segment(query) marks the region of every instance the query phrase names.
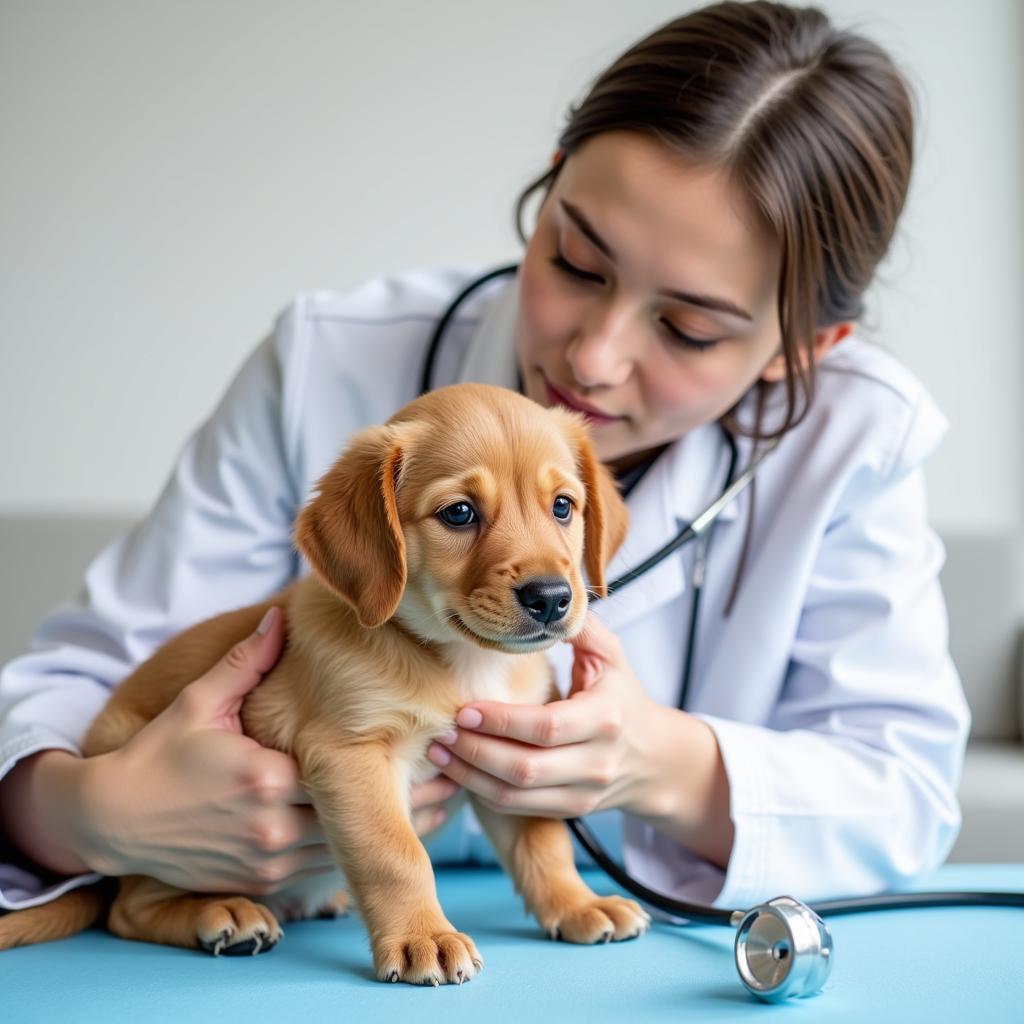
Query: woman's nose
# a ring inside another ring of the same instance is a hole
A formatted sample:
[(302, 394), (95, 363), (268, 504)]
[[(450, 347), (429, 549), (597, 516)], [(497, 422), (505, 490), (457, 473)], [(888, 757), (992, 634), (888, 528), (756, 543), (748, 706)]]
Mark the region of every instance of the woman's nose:
[(628, 312), (606, 307), (585, 322), (578, 330), (567, 350), (567, 359), (578, 385), (588, 388), (619, 385), (625, 382), (631, 374), (635, 355)]

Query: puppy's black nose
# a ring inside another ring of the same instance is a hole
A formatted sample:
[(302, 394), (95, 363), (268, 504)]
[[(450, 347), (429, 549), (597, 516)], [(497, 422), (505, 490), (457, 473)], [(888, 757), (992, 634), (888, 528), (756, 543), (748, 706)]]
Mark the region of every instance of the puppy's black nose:
[(532, 580), (515, 590), (519, 601), (533, 619), (543, 624), (559, 621), (565, 616), (571, 604), (572, 592), (568, 582), (558, 577), (540, 577)]

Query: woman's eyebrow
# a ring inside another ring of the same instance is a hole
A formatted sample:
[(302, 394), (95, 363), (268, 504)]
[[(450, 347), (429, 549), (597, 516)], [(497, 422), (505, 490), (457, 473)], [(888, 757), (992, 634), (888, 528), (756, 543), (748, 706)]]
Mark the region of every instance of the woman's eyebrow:
[[(727, 299), (673, 289), (660, 289), (659, 294), (696, 306), (724, 313), (753, 322), (751, 314)], [(560, 199), (559, 204), (567, 215), (584, 235), (612, 262), (618, 262), (615, 253), (590, 224), (580, 209), (564, 199)]]

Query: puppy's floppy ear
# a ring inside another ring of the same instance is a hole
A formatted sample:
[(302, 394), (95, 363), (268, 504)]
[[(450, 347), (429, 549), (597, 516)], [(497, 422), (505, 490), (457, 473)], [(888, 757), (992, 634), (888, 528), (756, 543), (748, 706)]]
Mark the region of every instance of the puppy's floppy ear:
[(584, 564), (591, 588), (602, 598), (607, 595), (605, 569), (624, 540), (628, 530), (628, 510), (611, 473), (597, 458), (585, 426), (574, 415), (569, 422), (568, 435), (577, 452), (577, 467), (586, 489), (586, 505), (584, 511)]
[(406, 584), (406, 548), (397, 509), (396, 480), (404, 453), (401, 433), (392, 426), (377, 426), (358, 433), (340, 458), (317, 483), (318, 494), (297, 517), (294, 533), (295, 546), (307, 558), (319, 580), (353, 607), (362, 626), (378, 627), (394, 615)]

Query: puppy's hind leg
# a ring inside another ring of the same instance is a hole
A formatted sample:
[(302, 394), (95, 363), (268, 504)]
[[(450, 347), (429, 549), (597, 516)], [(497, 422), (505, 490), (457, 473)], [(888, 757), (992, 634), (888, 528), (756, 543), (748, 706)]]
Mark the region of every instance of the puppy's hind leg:
[(128, 939), (203, 950), (216, 955), (253, 955), (271, 950), (284, 934), (277, 920), (268, 908), (243, 896), (188, 893), (145, 876), (129, 876), (122, 879), (119, 893), (110, 911), (108, 926), (113, 933)]

